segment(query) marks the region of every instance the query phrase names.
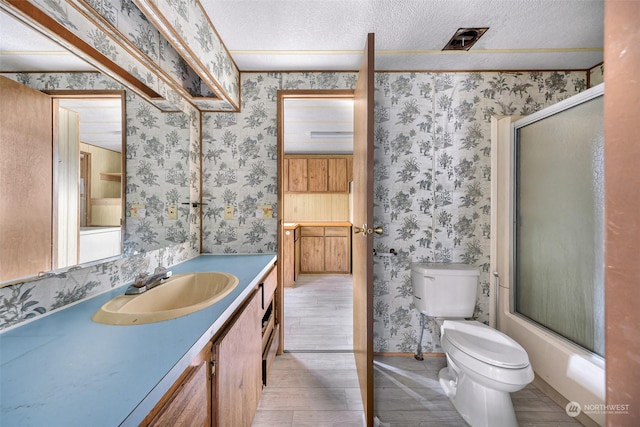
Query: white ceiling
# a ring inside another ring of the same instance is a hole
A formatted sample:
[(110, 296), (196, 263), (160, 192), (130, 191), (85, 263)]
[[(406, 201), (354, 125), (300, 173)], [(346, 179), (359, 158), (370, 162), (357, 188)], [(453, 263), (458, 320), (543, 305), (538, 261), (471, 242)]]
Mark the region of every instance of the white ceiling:
[(84, 143), (122, 153), (122, 119), (121, 98), (99, 98), (97, 99), (65, 99), (60, 101), (60, 106), (67, 109), (78, 113), (80, 118), (80, 141)]
[[(604, 0), (200, 0), (203, 6), (241, 71), (270, 70), (357, 70), (367, 33), (375, 32), (376, 70), (518, 70), (541, 69), (588, 69), (603, 61)], [(491, 27), (469, 52), (444, 52), (440, 51), (459, 27)]]
[[(374, 32), (376, 36), (376, 70), (518, 70), (541, 69), (588, 69), (603, 61), (604, 0), (199, 0), (241, 71), (298, 70), (357, 70), (367, 32)], [(58, 71), (93, 70), (90, 65), (72, 55), (52, 41), (0, 12), (0, 71)], [(441, 52), (442, 48), (459, 27), (491, 27), (469, 52)]]

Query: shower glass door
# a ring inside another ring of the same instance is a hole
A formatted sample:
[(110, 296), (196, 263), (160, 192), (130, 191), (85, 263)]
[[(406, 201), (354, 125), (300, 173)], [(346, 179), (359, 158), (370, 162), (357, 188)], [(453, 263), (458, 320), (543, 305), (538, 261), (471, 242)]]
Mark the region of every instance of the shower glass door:
[(603, 95), (600, 95), (562, 111), (558, 111), (515, 128), (515, 155), (514, 234), (513, 251), (515, 293), (512, 306), (516, 312), (594, 353), (604, 356), (604, 277), (603, 146)]

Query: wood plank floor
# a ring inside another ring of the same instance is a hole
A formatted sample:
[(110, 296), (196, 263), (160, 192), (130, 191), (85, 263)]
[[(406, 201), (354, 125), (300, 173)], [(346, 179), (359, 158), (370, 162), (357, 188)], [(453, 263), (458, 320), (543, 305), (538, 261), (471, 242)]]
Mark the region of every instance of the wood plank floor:
[[(353, 355), (350, 351), (352, 347), (352, 287), (351, 276), (337, 275), (301, 275), (294, 288), (285, 288), (285, 354), (277, 357), (269, 377), (270, 385), (264, 389), (252, 427), (289, 427), (363, 426), (362, 405)], [(445, 357), (426, 357), (422, 362), (410, 357), (375, 356), (374, 361), (374, 395), (375, 413), (381, 427), (462, 427), (466, 425), (446, 397), (437, 380), (438, 370), (446, 365)], [(580, 425), (566, 414), (564, 410), (533, 385), (511, 395), (520, 427), (567, 427)]]

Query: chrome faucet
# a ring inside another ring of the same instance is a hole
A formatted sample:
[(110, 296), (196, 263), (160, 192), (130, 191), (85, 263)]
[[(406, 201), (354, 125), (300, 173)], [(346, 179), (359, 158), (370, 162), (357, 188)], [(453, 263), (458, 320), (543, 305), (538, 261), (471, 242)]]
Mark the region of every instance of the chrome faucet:
[(168, 278), (172, 275), (171, 271), (164, 267), (158, 265), (151, 276), (147, 273), (142, 273), (137, 276), (133, 284), (129, 286), (125, 292), (125, 295), (135, 295), (143, 293), (157, 286), (166, 282)]

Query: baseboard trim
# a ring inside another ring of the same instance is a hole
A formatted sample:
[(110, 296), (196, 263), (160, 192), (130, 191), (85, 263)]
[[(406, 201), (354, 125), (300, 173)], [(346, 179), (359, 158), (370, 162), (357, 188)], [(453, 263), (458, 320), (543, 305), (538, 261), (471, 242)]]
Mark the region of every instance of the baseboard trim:
[[(373, 354), (374, 356), (385, 357), (390, 357), (388, 356), (397, 357), (415, 357), (415, 354), (412, 352), (374, 352)], [(445, 353), (434, 352), (432, 353), (423, 353), (424, 358), (425, 357), (444, 357)]]

